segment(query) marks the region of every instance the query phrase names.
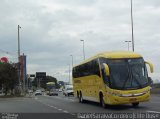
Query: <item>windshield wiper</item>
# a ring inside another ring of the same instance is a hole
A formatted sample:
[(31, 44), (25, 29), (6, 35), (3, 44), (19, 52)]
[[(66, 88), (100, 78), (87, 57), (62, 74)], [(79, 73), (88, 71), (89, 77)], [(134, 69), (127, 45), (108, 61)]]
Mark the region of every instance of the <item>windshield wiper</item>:
[[(138, 75), (138, 76), (140, 80), (140, 75), (136, 72), (133, 73), (135, 74), (134, 76), (133, 74), (132, 67), (134, 66), (131, 66), (131, 70), (132, 74), (131, 72), (132, 76), (130, 77), (132, 77), (131, 82), (132, 85), (133, 81), (135, 80), (141, 89), (142, 87), (142, 86), (140, 82), (139, 81), (135, 75), (137, 75)], [(134, 80), (133, 79), (134, 77)]]
[(129, 79), (130, 79), (130, 74), (131, 76), (130, 72), (129, 67), (127, 62), (127, 67), (128, 71), (127, 74), (128, 74), (127, 78), (124, 83), (122, 89), (125, 89), (126, 84)]

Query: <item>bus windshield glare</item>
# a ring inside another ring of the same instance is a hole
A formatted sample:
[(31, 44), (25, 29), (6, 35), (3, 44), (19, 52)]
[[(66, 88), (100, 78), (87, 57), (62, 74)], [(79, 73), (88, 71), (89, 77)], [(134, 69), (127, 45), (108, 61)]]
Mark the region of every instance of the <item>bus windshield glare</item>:
[(110, 78), (108, 79), (110, 83), (110, 87), (114, 89), (119, 89), (123, 90), (130, 89), (137, 89), (142, 88), (148, 85), (148, 77), (146, 67), (143, 58), (140, 58), (136, 59), (109, 59), (105, 61), (103, 61), (103, 63), (107, 63), (109, 67), (110, 71)]

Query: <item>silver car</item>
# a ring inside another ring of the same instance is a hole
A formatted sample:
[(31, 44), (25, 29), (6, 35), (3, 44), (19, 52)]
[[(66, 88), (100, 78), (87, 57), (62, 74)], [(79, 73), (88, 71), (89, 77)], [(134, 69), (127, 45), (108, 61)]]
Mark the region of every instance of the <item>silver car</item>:
[(35, 92), (35, 96), (40, 95), (42, 95), (42, 91), (40, 90), (36, 90)]

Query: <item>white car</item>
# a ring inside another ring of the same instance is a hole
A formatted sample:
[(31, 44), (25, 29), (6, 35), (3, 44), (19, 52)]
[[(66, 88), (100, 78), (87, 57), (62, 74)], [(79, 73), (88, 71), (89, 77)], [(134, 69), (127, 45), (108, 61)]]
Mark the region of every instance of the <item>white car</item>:
[(73, 90), (73, 85), (66, 85), (64, 90), (63, 93), (66, 97), (67, 96), (74, 95)]
[(35, 92), (35, 96), (40, 95), (42, 95), (42, 91), (40, 90), (36, 90)]
[(28, 90), (28, 93), (33, 93), (33, 90)]
[(59, 88), (59, 92), (62, 92), (64, 90), (60, 89)]
[(58, 91), (56, 89), (52, 89), (50, 90), (48, 95), (51, 96), (58, 96)]

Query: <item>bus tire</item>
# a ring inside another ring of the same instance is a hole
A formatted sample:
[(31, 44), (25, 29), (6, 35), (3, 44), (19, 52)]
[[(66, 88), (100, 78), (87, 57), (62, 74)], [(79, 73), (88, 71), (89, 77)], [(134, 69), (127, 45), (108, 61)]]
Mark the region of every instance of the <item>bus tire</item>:
[(139, 103), (140, 102), (135, 102), (137, 103), (132, 103), (133, 108), (134, 107), (138, 107)]
[(101, 95), (100, 98), (100, 103), (103, 108), (106, 108), (107, 104), (106, 106), (103, 95)]
[(77, 98), (79, 98), (79, 92), (77, 90)]
[(80, 91), (79, 97), (79, 101), (80, 103), (84, 103), (83, 97), (81, 92)]

